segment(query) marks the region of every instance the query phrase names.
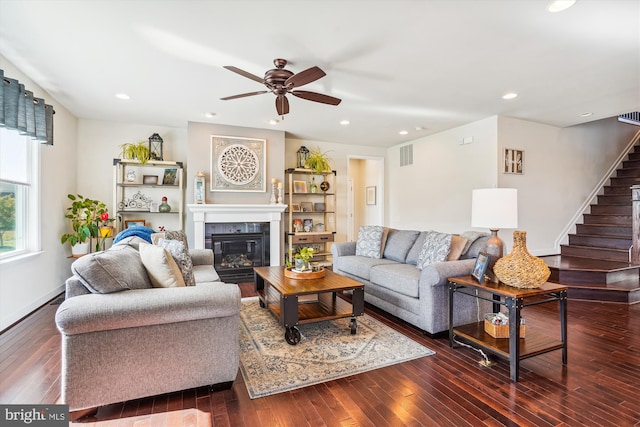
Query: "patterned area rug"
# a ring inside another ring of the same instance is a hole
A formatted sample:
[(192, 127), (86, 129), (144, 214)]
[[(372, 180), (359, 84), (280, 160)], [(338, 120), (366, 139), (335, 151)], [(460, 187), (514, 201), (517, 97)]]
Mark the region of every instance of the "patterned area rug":
[(433, 351), (419, 344), (367, 315), (357, 317), (357, 332), (354, 336), (350, 334), (349, 318), (305, 324), (298, 326), (302, 336), (301, 342), (294, 346), (287, 344), (284, 337), (284, 328), (280, 326), (271, 312), (260, 307), (257, 298), (243, 301), (241, 312), (240, 331), (240, 357), (241, 371), (250, 396), (254, 399), (336, 379), (435, 354)]

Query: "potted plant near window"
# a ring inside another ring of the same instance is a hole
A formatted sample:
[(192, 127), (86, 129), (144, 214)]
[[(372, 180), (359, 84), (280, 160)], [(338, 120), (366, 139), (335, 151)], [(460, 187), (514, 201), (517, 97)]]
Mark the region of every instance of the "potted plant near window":
[(106, 206), (103, 202), (78, 195), (69, 194), (67, 197), (71, 200), (71, 204), (66, 210), (65, 217), (71, 221), (72, 233), (66, 233), (61, 236), (61, 243), (64, 244), (68, 242), (71, 246), (72, 250), (72, 256), (77, 257), (89, 252), (89, 241), (94, 238), (96, 239), (96, 250), (99, 250), (101, 245), (106, 237), (100, 242), (99, 237), (101, 237), (100, 227), (109, 225), (113, 220), (108, 218), (108, 214)]
[(305, 271), (310, 270), (309, 260), (313, 257), (313, 251), (314, 251), (312, 247), (303, 247), (294, 255), (295, 267), (296, 271)]

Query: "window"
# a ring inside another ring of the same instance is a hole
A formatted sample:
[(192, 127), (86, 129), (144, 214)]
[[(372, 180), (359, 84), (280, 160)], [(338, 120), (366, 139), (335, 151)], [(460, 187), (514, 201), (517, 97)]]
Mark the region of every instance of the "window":
[(39, 143), (32, 140), (29, 136), (21, 135), (17, 131), (0, 128), (0, 259), (6, 259), (10, 257), (40, 250), (39, 205)]

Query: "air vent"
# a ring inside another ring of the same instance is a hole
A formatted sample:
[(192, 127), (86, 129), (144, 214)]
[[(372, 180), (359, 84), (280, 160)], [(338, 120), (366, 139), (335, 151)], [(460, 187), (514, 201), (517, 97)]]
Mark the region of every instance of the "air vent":
[(618, 121), (631, 124), (638, 126), (640, 126), (640, 112), (634, 112), (625, 114), (618, 116)]
[(400, 166), (405, 166), (412, 165), (413, 163), (413, 145), (406, 145), (401, 147), (400, 148)]

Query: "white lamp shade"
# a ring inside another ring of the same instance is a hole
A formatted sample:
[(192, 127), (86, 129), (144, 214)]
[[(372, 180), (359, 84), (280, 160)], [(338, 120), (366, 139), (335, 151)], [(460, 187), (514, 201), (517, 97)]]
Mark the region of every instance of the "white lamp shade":
[(513, 229), (517, 228), (517, 220), (518, 216), (517, 203), (517, 189), (509, 188), (492, 188), (488, 189), (477, 189), (472, 191), (472, 214), (471, 227), (495, 229)]

